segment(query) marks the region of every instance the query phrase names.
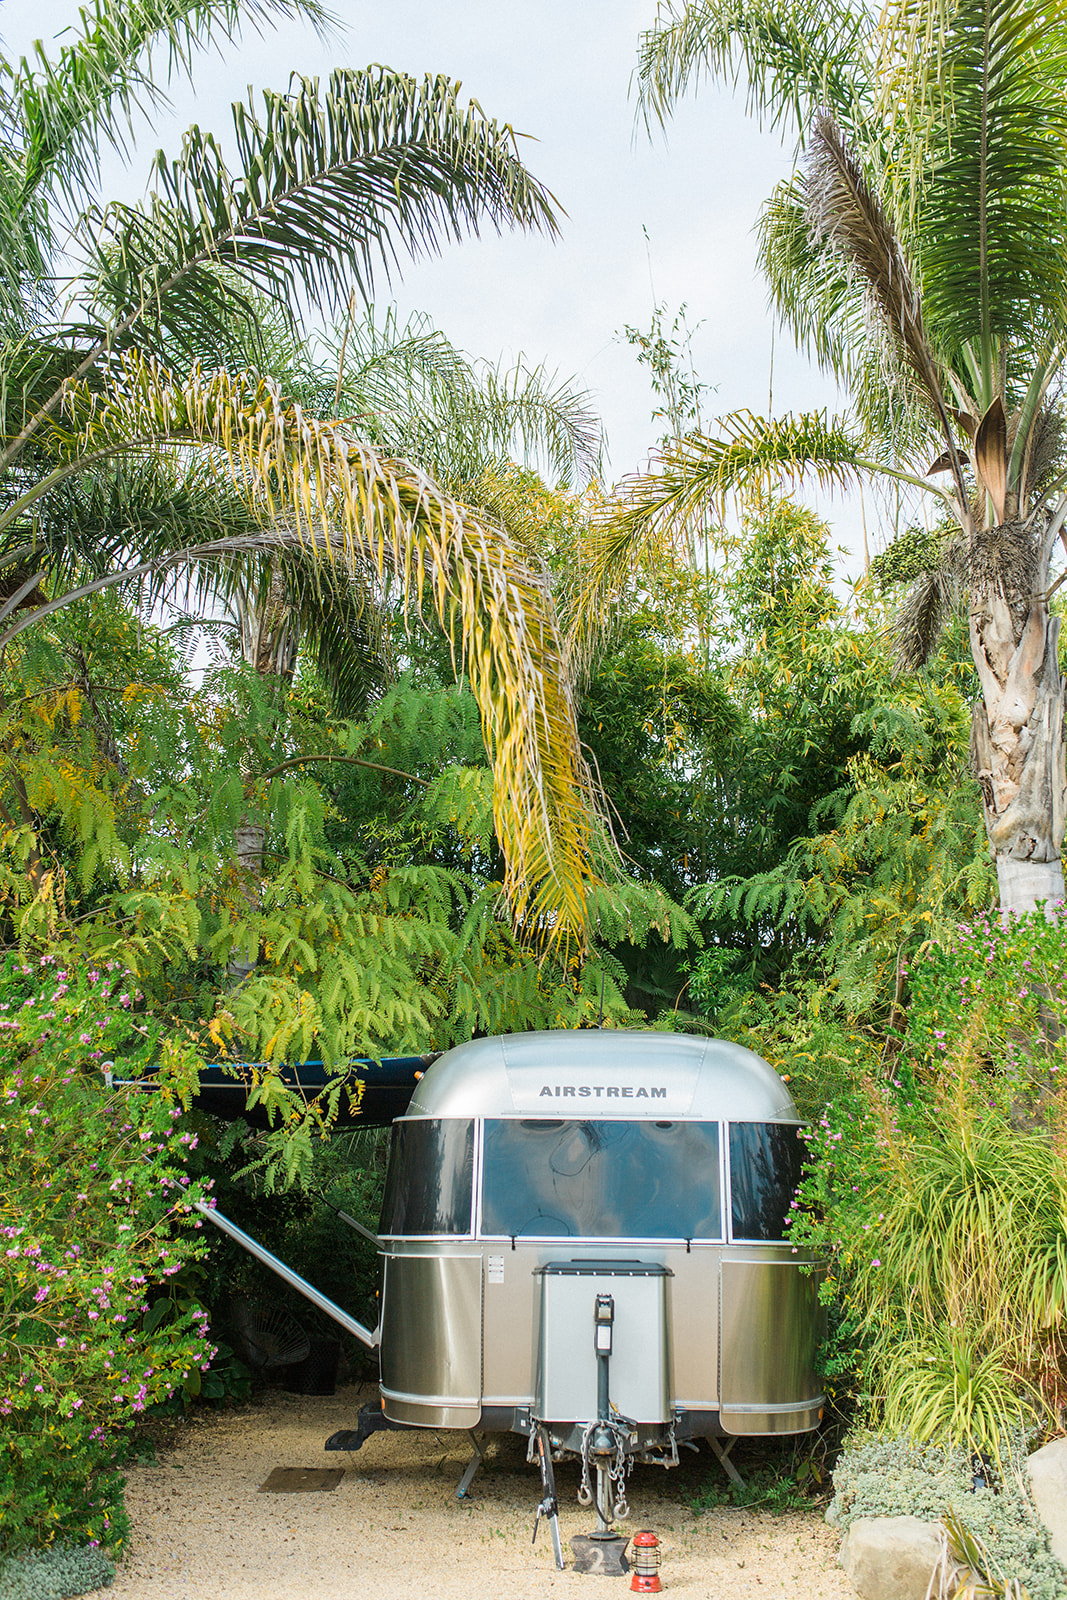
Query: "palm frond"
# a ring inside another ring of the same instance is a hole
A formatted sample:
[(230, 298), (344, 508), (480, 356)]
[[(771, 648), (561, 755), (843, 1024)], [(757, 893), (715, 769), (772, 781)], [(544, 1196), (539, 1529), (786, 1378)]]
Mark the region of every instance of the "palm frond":
[(923, 154), (925, 167), (915, 228), (929, 334), (947, 361), (957, 362), (964, 347), (972, 342), (982, 379), (976, 399), (982, 411), (990, 404), (1001, 382), (1000, 365), (1007, 358), (1007, 382), (1026, 381), (1050, 327), (1061, 327), (1067, 314), (1067, 253), (1060, 247), (1067, 196), (1067, 4), (1060, 0), (1038, 5), (1009, 0), (963, 0), (954, 7), (941, 42), (942, 70), (927, 95), (930, 124)]
[[(5, 339), (19, 336), (52, 301), (51, 287), (45, 276), (49, 268), (47, 215), (37, 196), (23, 197), (19, 162), (11, 147), (0, 148), (0, 332)], [(4, 138), (4, 130), (0, 126), (0, 139)]]
[(494, 820), (507, 864), (506, 889), (518, 918), (545, 943), (582, 942), (586, 924), (585, 895), (599, 829), (591, 779), (581, 753), (564, 648), (546, 583), (522, 564), (506, 534), (464, 508), (413, 467), (381, 458), (340, 423), (322, 422), (286, 404), (270, 382), (195, 373), (183, 383), (131, 352), (121, 360), (122, 382), (97, 395), (84, 385), (70, 392), (71, 426), (52, 429), (56, 452), (67, 457), (73, 477), (78, 463), (106, 455), (195, 449), (221, 482), (236, 487), (265, 526), (280, 523), (321, 561), (366, 562), (381, 575), (389, 568), (412, 597), (426, 596), (446, 629), (476, 698), (494, 770)]
[(627, 577), (644, 554), (694, 529), (701, 530), (710, 516), (722, 515), (730, 503), (750, 504), (761, 500), (778, 483), (815, 479), (824, 489), (847, 488), (862, 480), (871, 469), (856, 438), (842, 419), (828, 419), (825, 412), (792, 414), (779, 419), (762, 419), (745, 410), (718, 419), (718, 436), (694, 434), (675, 442), (654, 458), (647, 473), (622, 480), (601, 516), (597, 518), (583, 556), (572, 607), (572, 632), (577, 658), (585, 662)]
[[(120, 456), (91, 471), (72, 473), (36, 502), (32, 523), (11, 522), (0, 540), (0, 551), (12, 548), (30, 531), (35, 561), (45, 570), (50, 588), (58, 591), (191, 545), (205, 545), (233, 537), (259, 537), (264, 527), (235, 489), (219, 484), (218, 474), (201, 460), (163, 456), (157, 460), (141, 456)], [(150, 581), (144, 589), (146, 599), (153, 602), (158, 596)]]
[(889, 635), (893, 651), (895, 670), (900, 673), (913, 671), (926, 664), (936, 649), (946, 623), (957, 607), (967, 582), (967, 541), (960, 536), (945, 542), (937, 553), (937, 559), (920, 571), (890, 622)]
[(335, 713), (346, 718), (365, 717), (369, 704), (382, 694), (394, 669), (376, 588), (366, 567), (352, 571), (338, 562), (324, 563), (310, 559), (305, 546), (286, 552), (287, 598), (319, 672), (329, 691)]
[[(295, 635), (305, 640), (342, 716), (362, 715), (369, 699), (382, 691), (389, 668), (375, 574), (342, 561), (322, 562), (279, 523), (269, 528), (231, 484), (220, 483), (217, 470), (196, 456), (122, 457), (59, 484), (38, 507), (33, 543), (19, 551), (10, 538), (0, 552), (21, 558), (0, 570), (0, 625), (23, 630), (54, 610), (40, 588), (42, 581), (60, 599), (115, 588), (129, 589), (143, 607), (193, 608), (202, 623), (205, 611), (239, 611), (242, 596), (253, 608), (274, 571), (284, 575), (283, 606), (291, 615)], [(36, 581), (20, 601), (16, 589), (32, 575)], [(232, 620), (218, 623), (232, 633), (238, 626)]]
[(721, 514), (731, 500), (750, 502), (761, 497), (776, 483), (815, 479), (822, 488), (845, 488), (855, 485), (867, 471), (860, 443), (843, 418), (828, 418), (826, 412), (795, 413), (772, 419), (761, 418), (746, 410), (717, 419), (718, 435), (693, 434), (669, 446), (654, 459), (649, 473), (622, 480), (619, 497), (625, 519), (633, 525), (669, 525), (680, 528), (710, 509)]
[(779, 183), (763, 206), (757, 225), (760, 265), (767, 279), (772, 305), (801, 348), (846, 383), (851, 379), (868, 320), (862, 291), (838, 255), (813, 237), (802, 181), (796, 176)]
[(461, 107), (456, 86), (441, 77), (418, 80), (379, 68), (334, 71), (323, 95), (317, 80), (297, 79), (290, 95), (265, 91), (261, 118), (252, 101), (232, 107), (239, 166), (232, 174), (217, 139), (195, 126), (186, 133), (180, 158), (157, 157), (153, 175), (155, 192), (144, 206), (111, 205), (103, 213), (87, 212), (81, 228), (91, 275), (109, 277), (111, 301), (123, 305), (123, 321), (143, 325), (167, 318), (176, 296), (195, 302), (205, 289), (206, 275), (222, 264), (281, 305), (289, 304), (305, 291), (333, 308), (346, 304), (353, 283), (369, 302), (376, 272), (479, 230), (483, 222), (556, 230), (550, 197), (519, 162), (512, 130), (485, 117), (476, 103)]
[(19, 607), (10, 600), (0, 606), (0, 625), (7, 624), (0, 635), (0, 650), (29, 628), (35, 627), (47, 617), (82, 600), (107, 591), (131, 586), (145, 580), (155, 582), (155, 593), (168, 601), (175, 592), (174, 573), (194, 571), (195, 567), (227, 562), (257, 553), (270, 556), (284, 546), (285, 536), (264, 529), (251, 536), (233, 536), (216, 539), (204, 544), (171, 549), (165, 553), (132, 566), (127, 565), (79, 583), (29, 610), (15, 622), (8, 620)]
[[(250, 102), (233, 107), (239, 171), (231, 174), (216, 138), (195, 127), (186, 134), (182, 155), (170, 163), (160, 153), (154, 167), (155, 191), (145, 205), (91, 208), (80, 218), (79, 241), (86, 258), (90, 296), (115, 308), (116, 321), (92, 331), (75, 373), (80, 376), (132, 339), (157, 352), (170, 335), (186, 344), (227, 338), (229, 297), (221, 293), (220, 267), (288, 312), (307, 294), (335, 306), (349, 301), (352, 283), (367, 298), (377, 269), (480, 229), (482, 222), (557, 230), (550, 197), (520, 163), (512, 130), (485, 117), (476, 103), (461, 107), (457, 88), (442, 77), (417, 80), (379, 68), (333, 72), (324, 96), (315, 80), (298, 80), (290, 96), (265, 92), (262, 122)], [(0, 452), (0, 469), (11, 465), (66, 392), (61, 385)]]
[(1018, 480), (1020, 501), (1025, 503), (1032, 491), (1043, 492), (1052, 479), (1063, 471), (1065, 460), (1065, 423), (1061, 405), (1044, 404), (1035, 412), (1026, 435), (1026, 448)]
[(464, 392), (474, 383), (471, 363), (425, 315), (417, 312), (402, 323), (394, 306), (387, 307), (383, 315), (372, 305), (357, 311), (353, 302), (345, 321), (324, 337), (324, 377), (329, 384), (329, 406), (320, 409), (353, 418), (363, 435), (385, 446), (386, 437), (400, 438), (405, 407), (411, 405), (429, 409), (437, 392), (453, 390)]
[(939, 426), (949, 453), (961, 510), (967, 503), (962, 467), (943, 391), (941, 372), (926, 333), (921, 300), (891, 220), (857, 157), (844, 140), (840, 130), (830, 117), (820, 112), (813, 131), (804, 193), (813, 231), (830, 246), (864, 286)]
[(259, 30), (279, 16), (303, 16), (322, 34), (332, 19), (320, 0), (139, 0), (132, 5), (123, 0), (94, 0), (80, 9), (77, 35), (52, 58), (40, 40), (31, 54), (0, 76), (0, 92), (17, 135), (23, 202), (42, 187), (66, 207), (97, 180), (101, 150), (110, 145), (124, 151), (137, 113), (167, 107), (167, 87), (177, 77), (190, 78), (195, 57), (216, 43), (236, 40), (245, 24)]
[(821, 114), (816, 120), (804, 186), (804, 198), (810, 225), (817, 238), (827, 243), (872, 298), (927, 395), (932, 411), (942, 404), (936, 361), (926, 338), (919, 296), (892, 223), (860, 162), (831, 118)]
[(637, 80), (640, 110), (647, 124), (666, 121), (678, 97), (705, 77), (721, 77), (747, 88), (749, 108), (770, 128), (792, 122), (802, 143), (813, 113), (820, 107), (829, 107), (845, 126), (851, 126), (862, 114), (861, 108), (871, 95), (862, 67), (872, 33), (871, 15), (863, 4), (851, 6), (839, 0), (803, 0), (794, 5), (758, 0), (755, 4), (737, 0), (661, 0), (654, 26), (641, 35)]
[[(392, 666), (378, 576), (367, 564), (338, 559), (323, 560), (317, 550), (294, 536), (270, 552), (226, 562), (215, 591), (237, 614), (242, 656), (260, 671), (293, 674), (298, 639), (307, 644), (330, 694), (335, 712), (344, 717), (363, 717), (370, 702), (383, 694)], [(284, 666), (277, 661), (278, 646), (292, 653)], [(274, 657), (269, 666), (263, 666), (264, 657)]]
[(530, 464), (542, 455), (547, 472), (563, 485), (569, 485), (575, 477), (587, 478), (599, 472), (602, 462), (602, 431), (588, 391), (579, 390), (571, 380), (562, 380), (543, 365), (529, 368), (521, 361), (511, 368), (498, 367), (485, 372), (484, 403), (487, 420), (493, 420), (501, 456), (515, 453)]
[[(169, 366), (187, 369), (197, 362), (238, 372), (251, 367), (273, 371), (282, 382), (290, 375), (300, 347), (291, 312), (252, 287), (231, 268), (204, 261), (195, 268), (196, 296), (175, 293), (137, 324), (134, 339), (140, 349)], [(90, 280), (84, 285), (83, 303), (87, 319), (82, 344), (108, 345), (110, 330), (125, 323), (130, 315), (130, 280), (117, 247), (102, 240)], [(129, 338), (119, 338), (115, 345), (128, 344)], [(106, 366), (106, 354), (101, 355), (101, 364)]]
[(542, 463), (550, 474), (566, 483), (599, 470), (601, 455), (601, 428), (587, 393), (539, 366), (492, 367), (467, 357), (423, 316), (401, 325), (392, 313), (377, 321), (372, 313), (346, 324), (347, 338), (335, 335), (329, 346), (341, 375), (340, 393), (322, 397), (354, 420), (362, 435), (387, 452), (419, 461), (433, 476), (463, 496), (468, 485), (512, 459)]

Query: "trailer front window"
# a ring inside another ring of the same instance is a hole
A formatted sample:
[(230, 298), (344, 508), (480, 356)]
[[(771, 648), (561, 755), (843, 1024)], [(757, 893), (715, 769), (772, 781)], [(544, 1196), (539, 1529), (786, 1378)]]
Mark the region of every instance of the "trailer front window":
[(392, 1145), (379, 1228), (379, 1236), (469, 1235), (472, 1227), (473, 1165), (473, 1121), (455, 1119), (401, 1119), (393, 1124)]
[(482, 1236), (505, 1236), (719, 1240), (722, 1236), (719, 1190), (719, 1125), (688, 1122), (577, 1121), (528, 1119), (485, 1122)]

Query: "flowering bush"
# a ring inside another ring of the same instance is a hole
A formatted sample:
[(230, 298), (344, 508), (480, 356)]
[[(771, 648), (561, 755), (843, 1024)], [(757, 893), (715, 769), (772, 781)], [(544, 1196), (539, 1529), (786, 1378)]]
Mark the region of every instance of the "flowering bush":
[[(203, 1309), (170, 1291), (183, 1266), (203, 1251), (182, 1166), (192, 1136), (180, 1130), (175, 1096), (187, 1091), (196, 1069), (190, 1049), (168, 1045), (136, 1016), (137, 991), (131, 975), (113, 962), (94, 966), (70, 949), (29, 962), (10, 956), (0, 970), (0, 1351), (0, 1550), (10, 1552), (59, 1539), (118, 1547), (126, 1531), (117, 1463), (124, 1437), (139, 1414), (207, 1367), (212, 1353)], [(102, 1067), (113, 1059), (130, 1078), (152, 1062), (163, 1061), (162, 1090), (152, 1093), (109, 1091)]]
[(954, 939), (925, 949), (910, 973), (911, 993), (903, 1063), (910, 1070), (928, 1070), (966, 1041), (973, 1054), (1015, 1095), (1058, 1089), (1057, 1078), (1065, 1069), (1064, 1034), (1067, 1029), (1067, 922), (1036, 916), (1013, 919), (1006, 927), (990, 916), (980, 916), (958, 927)]
[(1054, 1419), (1067, 1402), (1067, 1101), (1067, 1034), (1067, 925), (1033, 916), (1002, 925), (985, 919), (966, 925), (944, 946), (928, 948), (914, 965), (907, 1019), (900, 1037), (890, 1041), (880, 1071), (829, 1105), (811, 1129), (814, 1155), (792, 1227), (798, 1241), (825, 1251), (831, 1262), (829, 1285), (840, 1317), (838, 1358), (857, 1372), (867, 1418), (892, 1434), (998, 1452), (1007, 1434)]

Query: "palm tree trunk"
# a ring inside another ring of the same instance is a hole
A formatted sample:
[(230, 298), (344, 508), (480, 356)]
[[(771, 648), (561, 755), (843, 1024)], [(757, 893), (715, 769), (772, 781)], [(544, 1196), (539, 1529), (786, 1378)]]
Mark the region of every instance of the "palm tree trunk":
[[(242, 893), (250, 914), (259, 909), (262, 897), (263, 854), (266, 830), (263, 826), (253, 821), (246, 815), (237, 826), (235, 840), (237, 861), (242, 880)], [(258, 964), (258, 951), (246, 951), (243, 957), (232, 954), (227, 969), (227, 976), (232, 987), (240, 986)]]
[(237, 610), (240, 629), (242, 659), (262, 677), (272, 676), (291, 680), (294, 675), (299, 645), (299, 623), (290, 605), (283, 568), (276, 559), (271, 563), (269, 587), (265, 597), (253, 596), (244, 585), (237, 590)]
[(1033, 599), (1021, 630), (1018, 625), (1019, 614), (998, 587), (971, 594), (970, 631), (972, 652), (982, 684), (983, 701), (973, 709), (971, 748), (974, 768), (982, 790), (986, 829), (997, 867), (1002, 914), (1020, 914), (1044, 905), (1048, 913), (1065, 899), (1061, 857), (1067, 808), (1067, 766), (1064, 747), (1064, 695), (1058, 660), (1059, 619), (1049, 615), (1044, 599)]

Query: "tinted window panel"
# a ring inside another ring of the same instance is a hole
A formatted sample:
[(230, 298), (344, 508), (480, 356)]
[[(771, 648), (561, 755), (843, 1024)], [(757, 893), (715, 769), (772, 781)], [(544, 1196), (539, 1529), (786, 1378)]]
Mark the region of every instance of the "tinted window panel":
[(729, 1130), (730, 1141), (732, 1230), (734, 1239), (781, 1241), (789, 1234), (784, 1224), (801, 1177), (801, 1172), (807, 1149), (802, 1130), (794, 1124), (732, 1123)]
[(456, 1120), (401, 1120), (393, 1124), (391, 1153), (379, 1229), (380, 1235), (469, 1234), (472, 1226), (473, 1122)]
[(606, 1238), (623, 1237), (693, 1239), (721, 1239), (718, 1124), (534, 1120), (487, 1121), (485, 1131), (482, 1230), (484, 1235)]

